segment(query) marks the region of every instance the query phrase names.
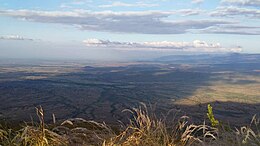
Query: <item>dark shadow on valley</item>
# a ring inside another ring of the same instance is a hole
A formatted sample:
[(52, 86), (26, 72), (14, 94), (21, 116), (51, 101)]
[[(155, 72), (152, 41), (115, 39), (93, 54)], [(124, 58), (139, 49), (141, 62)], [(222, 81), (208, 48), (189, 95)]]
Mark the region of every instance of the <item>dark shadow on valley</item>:
[[(100, 122), (105, 121), (106, 123), (115, 124), (119, 120), (124, 121), (128, 121), (128, 117), (121, 110), (137, 107), (142, 102), (147, 104), (156, 105), (156, 113), (159, 115), (166, 113), (170, 110), (180, 111), (181, 115), (187, 115), (191, 117), (192, 121), (197, 122), (202, 122), (206, 118), (207, 104), (200, 104), (193, 106), (177, 105), (172, 103), (172, 99), (177, 100), (192, 95), (196, 90), (202, 86), (208, 86), (210, 81), (214, 80), (212, 72), (199, 72), (192, 69), (180, 68), (169, 65), (156, 66), (154, 65), (132, 65), (123, 67), (85, 67), (82, 72), (66, 73), (41, 79), (30, 79), (11, 81), (5, 81), (0, 83), (0, 119), (19, 122), (20, 121), (31, 121), (31, 117), (37, 121), (35, 107), (41, 105), (45, 112), (45, 119), (48, 123), (52, 121), (52, 113), (58, 120), (62, 120), (79, 117), (89, 120), (94, 120)], [(259, 104), (245, 104), (233, 102), (213, 102), (212, 105), (217, 118), (224, 121), (229, 121), (233, 124), (248, 123), (254, 114), (260, 113), (260, 108)], [(28, 73), (32, 76), (39, 76), (43, 74), (32, 73)], [(10, 74), (5, 76), (11, 76)]]

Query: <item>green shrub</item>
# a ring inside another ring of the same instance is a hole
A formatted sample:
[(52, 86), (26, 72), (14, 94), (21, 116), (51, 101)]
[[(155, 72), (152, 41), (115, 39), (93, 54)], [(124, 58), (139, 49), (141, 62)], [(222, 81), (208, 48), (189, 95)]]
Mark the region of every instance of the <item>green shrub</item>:
[(208, 111), (207, 115), (209, 120), (210, 120), (212, 126), (214, 127), (219, 126), (219, 121), (215, 119), (213, 112), (212, 107), (209, 103), (208, 106)]

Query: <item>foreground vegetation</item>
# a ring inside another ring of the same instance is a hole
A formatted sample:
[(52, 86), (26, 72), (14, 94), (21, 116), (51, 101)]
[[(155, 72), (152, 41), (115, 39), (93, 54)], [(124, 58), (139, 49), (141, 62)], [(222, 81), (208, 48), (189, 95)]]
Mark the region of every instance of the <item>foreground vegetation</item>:
[(260, 146), (259, 118), (258, 120), (255, 115), (249, 125), (238, 128), (232, 128), (222, 123), (215, 119), (211, 105), (208, 106), (208, 111), (209, 125), (204, 122), (200, 125), (190, 124), (187, 115), (171, 121), (167, 121), (166, 119), (159, 119), (155, 115), (148, 112), (146, 105), (142, 104), (139, 108), (134, 108), (130, 110), (125, 110), (131, 113), (132, 117), (128, 125), (121, 124), (119, 128), (112, 128), (104, 123), (98, 123), (94, 121), (87, 121), (81, 118), (69, 119), (61, 123), (57, 124), (54, 117), (54, 124), (50, 125), (46, 125), (44, 122), (44, 112), (41, 107), (36, 108), (40, 123), (37, 124), (33, 123), (24, 125), (20, 130), (13, 130), (7, 127), (0, 127), (0, 146), (63, 146), (70, 145), (74, 146), (83, 145), (122, 146), (168, 146), (205, 145), (240, 146), (245, 145)]

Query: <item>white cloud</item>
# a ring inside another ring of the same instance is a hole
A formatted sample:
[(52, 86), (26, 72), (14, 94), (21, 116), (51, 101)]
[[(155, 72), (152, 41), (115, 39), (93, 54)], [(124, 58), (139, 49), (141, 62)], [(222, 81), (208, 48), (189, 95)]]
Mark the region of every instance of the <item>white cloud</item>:
[(260, 0), (222, 0), (221, 3), (228, 4), (238, 5), (245, 6), (250, 6), (259, 7), (260, 5)]
[(204, 0), (192, 0), (192, 3), (199, 4), (204, 2)]
[(219, 7), (214, 11), (209, 14), (212, 16), (218, 16), (222, 17), (233, 16), (243, 16), (248, 17), (255, 18), (259, 19), (260, 17), (260, 10), (256, 9), (242, 8), (231, 6), (227, 7)]
[(76, 6), (80, 6), (88, 4), (93, 2), (88, 0), (83, 1), (79, 0), (74, 0), (74, 1), (66, 3), (62, 3), (60, 6), (60, 8), (72, 8)]
[(176, 42), (170, 41), (150, 42), (122, 42), (105, 40), (93, 39), (88, 39), (83, 41), (84, 44), (88, 47), (102, 48), (106, 48), (124, 50), (166, 50), (171, 51), (169, 50), (175, 51), (173, 50), (177, 51), (198, 52), (240, 52), (242, 51), (241, 47), (230, 48), (226, 48), (221, 46), (220, 43), (208, 43), (204, 41), (196, 40), (192, 42)]
[(180, 10), (179, 10), (175, 13), (182, 16), (185, 16), (198, 15), (201, 14), (203, 11), (204, 13), (204, 10), (196, 9), (182, 9)]
[(157, 4), (150, 4), (141, 2), (133, 3), (126, 3), (118, 1), (116, 2), (111, 3), (113, 4), (103, 5), (98, 6), (102, 8), (119, 7), (154, 7), (159, 5)]
[(25, 38), (21, 36), (17, 35), (8, 35), (4, 36), (0, 36), (0, 40), (22, 40), (33, 41), (34, 39), (29, 38)]
[(202, 29), (200, 33), (208, 33), (225, 34), (229, 34), (246, 35), (260, 35), (260, 27), (251, 26), (247, 26), (231, 25), (227, 25), (223, 26), (215, 26), (204, 29)]

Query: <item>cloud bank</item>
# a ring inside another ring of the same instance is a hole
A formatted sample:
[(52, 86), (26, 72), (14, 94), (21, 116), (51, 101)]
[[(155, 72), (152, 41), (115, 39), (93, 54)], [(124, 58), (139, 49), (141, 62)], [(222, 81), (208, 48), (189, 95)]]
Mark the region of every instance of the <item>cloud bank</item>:
[(224, 26), (210, 27), (203, 30), (202, 29), (200, 33), (207, 33), (224, 34), (229, 34), (246, 35), (259, 35), (260, 33), (260, 27), (248, 26), (232, 25), (228, 25), (230, 26)]
[[(49, 11), (27, 10), (0, 10), (0, 15), (12, 17), (28, 21), (46, 23), (54, 23), (73, 26), (81, 30), (99, 31), (103, 32), (124, 33), (149, 34), (174, 34), (197, 33), (217, 33), (230, 34), (249, 35), (247, 34), (256, 35), (260, 35), (260, 29), (256, 27), (252, 26), (245, 26), (248, 27), (240, 31), (237, 29), (234, 31), (231, 27), (235, 25), (240, 25), (239, 21), (233, 19), (231, 20), (226, 18), (238, 16), (243, 16), (258, 19), (260, 18), (260, 10), (256, 9), (252, 9), (233, 7), (220, 7), (210, 13), (205, 14), (211, 17), (210, 19), (203, 19), (203, 16), (199, 19), (184, 19), (188, 16), (199, 15), (206, 11), (199, 9), (183, 9), (172, 11), (128, 11), (124, 12), (102, 11), (95, 12), (91, 11), (82, 10), (64, 11)], [(174, 16), (183, 17), (183, 19), (174, 19)], [(223, 28), (225, 28), (225, 31), (218, 31)], [(221, 17), (221, 19), (216, 19), (216, 17)], [(217, 28), (214, 30), (212, 29)]]
[(121, 42), (105, 40), (95, 39), (88, 39), (83, 41), (83, 42), (87, 47), (104, 48), (109, 48), (123, 50), (138, 50), (157, 51), (162, 50), (171, 51), (176, 51), (197, 52), (241, 52), (242, 48), (241, 47), (227, 48), (221, 46), (220, 43), (208, 43), (204, 41), (196, 40), (192, 42), (176, 42), (170, 41), (150, 42)]
[(151, 7), (160, 6), (157, 4), (150, 4), (141, 2), (133, 3), (134, 4), (130, 3), (126, 3), (118, 1), (114, 2), (112, 4), (106, 5), (101, 5), (98, 7), (104, 8), (119, 7)]
[(201, 20), (198, 19), (194, 20), (167, 20), (167, 18), (173, 15), (184, 16), (197, 15), (204, 11), (198, 9), (181, 9), (183, 10), (169, 11), (146, 11), (124, 12), (116, 12), (108, 11), (94, 12), (82, 10), (66, 11), (46, 11), (24, 10), (0, 10), (0, 15), (8, 16), (25, 20), (29, 21), (47, 23), (56, 23), (68, 25), (75, 26), (83, 30), (102, 31), (111, 32), (128, 33), (151, 34), (182, 34), (190, 32), (193, 30), (198, 30), (203, 29), (214, 26), (229, 24), (233, 24), (234, 22), (223, 20), (214, 19), (212, 20), (205, 19)]
[(231, 6), (229, 7), (219, 7), (214, 11), (209, 14), (212, 16), (218, 16), (222, 17), (233, 16), (243, 16), (248, 17), (255, 18), (259, 19), (260, 17), (260, 10), (258, 9), (254, 9), (242, 8)]
[(260, 1), (258, 0), (222, 0), (221, 2), (225, 4), (230, 4), (244, 6), (250, 6), (259, 7), (260, 5)]

